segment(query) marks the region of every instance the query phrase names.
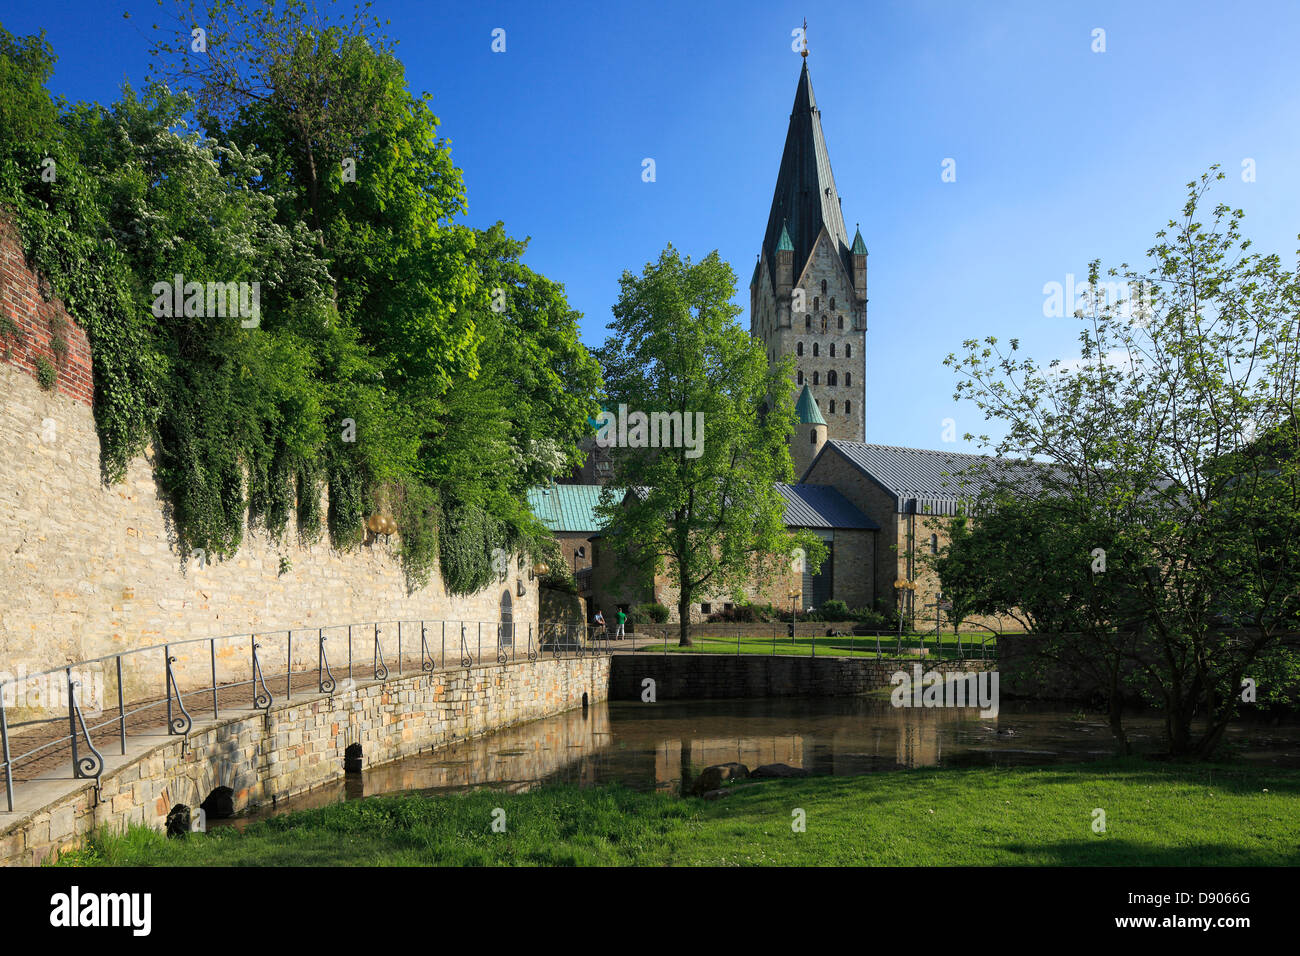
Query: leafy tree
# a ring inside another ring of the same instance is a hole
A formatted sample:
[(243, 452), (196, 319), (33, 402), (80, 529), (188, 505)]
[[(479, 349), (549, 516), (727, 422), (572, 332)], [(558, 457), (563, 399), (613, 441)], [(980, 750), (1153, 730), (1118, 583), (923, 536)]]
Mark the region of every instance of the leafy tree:
[(599, 505), (611, 554), (624, 555), (633, 571), (654, 575), (665, 568), (676, 584), (680, 645), (689, 646), (689, 608), (700, 589), (739, 591), (752, 576), (768, 574), (798, 546), (803, 546), (814, 569), (824, 560), (825, 547), (811, 535), (792, 536), (783, 525), (783, 501), (773, 483), (791, 480), (793, 468), (786, 443), (795, 423), (789, 360), (770, 368), (760, 343), (735, 324), (735, 274), (715, 252), (694, 264), (670, 246), (638, 276), (625, 271), (609, 337), (598, 355), (605, 375), (610, 409), (624, 404), (631, 411), (672, 413), (694, 422), (703, 415), (698, 447), (619, 447), (609, 488), (639, 489), (620, 503), (607, 489)]
[[(1091, 293), (1076, 314), (1083, 324), (1079, 362), (1042, 366), (1020, 355), (1017, 340), (1005, 352), (994, 338), (965, 342), (965, 356), (947, 358), (962, 376), (956, 391), (1007, 428), (998, 450), (1044, 459), (1052, 466), (989, 476), (1001, 508), (1013, 498), (1028, 518), (1024, 532), (1057, 538), (1045, 563), (1033, 569), (1017, 564), (987, 564), (991, 598), (1008, 607), (1058, 592), (1061, 601), (1081, 593), (1079, 578), (1103, 548), (1108, 596), (1085, 615), (1047, 613), (1035, 626), (1051, 632), (1088, 626), (1112, 638), (1096, 645), (1098, 655), (1122, 655), (1146, 694), (1163, 708), (1170, 752), (1209, 756), (1238, 708), (1242, 680), (1300, 616), (1300, 451), (1297, 429), (1297, 351), (1300, 346), (1300, 281), (1275, 255), (1260, 255), (1240, 233), (1243, 212), (1218, 204), (1208, 226), (1199, 220), (1214, 170), (1192, 183), (1182, 216), (1158, 233), (1148, 270), (1110, 269), (1105, 285), (1098, 262), (1090, 266)], [(1025, 504), (1033, 499), (1062, 516), (1041, 522)]]

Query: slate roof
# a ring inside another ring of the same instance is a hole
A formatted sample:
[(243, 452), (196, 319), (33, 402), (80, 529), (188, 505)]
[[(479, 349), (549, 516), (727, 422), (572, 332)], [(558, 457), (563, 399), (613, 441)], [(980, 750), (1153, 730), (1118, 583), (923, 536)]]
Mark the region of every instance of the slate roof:
[(778, 483), (775, 487), (785, 500), (784, 524), (788, 527), (841, 529), (846, 530), (862, 529), (879, 530), (879, 525), (866, 516), (833, 487), (824, 485), (788, 484)]
[(593, 532), (602, 527), (594, 509), (599, 502), (602, 486), (595, 484), (556, 484), (545, 487), (528, 488), (527, 497), (530, 508), (549, 530), (562, 533)]
[(822, 452), (837, 451), (859, 470), (866, 474), (896, 497), (896, 512), (947, 515), (956, 514), (961, 503), (972, 499), (987, 485), (991, 476), (1016, 477), (1035, 485), (1035, 473), (1049, 466), (1030, 461), (930, 450), (832, 440)]
[(853, 271), (849, 244), (820, 119), (805, 58), (798, 83), (759, 261), (769, 264), (769, 279), (775, 292), (775, 252), (783, 230), (787, 230), (793, 249), (794, 272), (797, 277), (807, 262), (821, 229), (825, 226), (850, 275)]

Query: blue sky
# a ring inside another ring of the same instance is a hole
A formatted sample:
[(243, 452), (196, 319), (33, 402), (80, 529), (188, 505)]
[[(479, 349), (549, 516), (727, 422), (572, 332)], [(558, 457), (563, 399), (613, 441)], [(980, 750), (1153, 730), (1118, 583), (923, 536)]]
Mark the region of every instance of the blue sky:
[[(532, 237), (527, 263), (565, 285), (589, 346), (601, 343), (623, 270), (638, 271), (669, 242), (696, 259), (716, 248), (738, 273), (737, 303), (748, 310), (747, 285), (765, 226), (799, 69), (790, 31), (808, 17), (811, 73), (847, 225), (859, 223), (869, 249), (869, 326), (866, 362), (868, 441), (974, 451), (941, 442), (942, 419), (954, 418), (958, 433), (987, 429), (977, 409), (951, 401), (955, 374), (940, 363), (967, 338), (1018, 336), (1028, 354), (1044, 360), (1075, 355), (1076, 320), (1043, 317), (1043, 284), (1085, 274), (1089, 259), (1138, 264), (1161, 226), (1181, 209), (1186, 183), (1217, 162), (1229, 175), (1210, 196), (1246, 210), (1246, 235), (1293, 263), (1300, 223), (1300, 56), (1300, 4), (1171, 2), (678, 3), (377, 2), (416, 92), (429, 91), (467, 185), (471, 225), (504, 220), (511, 234)], [(14, 34), (47, 29), (59, 61), (52, 89), (71, 98), (111, 102), (125, 79), (142, 86), (153, 0), (54, 2), (5, 8), (0, 20)], [(506, 30), (506, 52), (491, 52), (494, 28)], [(940, 181), (944, 159), (956, 160), (956, 182)], [(640, 178), (645, 157), (656, 160), (657, 181)], [(1242, 182), (1242, 160), (1255, 160), (1256, 182)], [(1097, 28), (1105, 30), (1105, 53), (1092, 52)]]

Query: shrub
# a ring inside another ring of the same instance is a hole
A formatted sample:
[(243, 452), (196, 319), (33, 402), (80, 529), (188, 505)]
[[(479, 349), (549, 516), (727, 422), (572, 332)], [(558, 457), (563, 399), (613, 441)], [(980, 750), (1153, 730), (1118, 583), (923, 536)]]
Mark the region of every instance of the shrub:
[(827, 620), (847, 620), (849, 617), (849, 609), (847, 605), (843, 600), (835, 599), (829, 599), (822, 604), (821, 611), (821, 616)]
[(57, 380), (57, 372), (54, 366), (43, 356), (38, 356), (36, 360), (36, 365), (37, 379), (40, 387), (46, 390), (52, 390)]

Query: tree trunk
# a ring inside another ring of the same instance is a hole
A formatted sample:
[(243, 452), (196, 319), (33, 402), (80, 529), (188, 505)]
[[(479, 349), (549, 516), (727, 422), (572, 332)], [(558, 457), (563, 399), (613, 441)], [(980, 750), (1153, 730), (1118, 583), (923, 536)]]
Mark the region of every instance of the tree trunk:
[(690, 605), (689, 600), (689, 596), (684, 590), (678, 604), (679, 614), (679, 646), (683, 647), (692, 646), (689, 630), (689, 611)]

